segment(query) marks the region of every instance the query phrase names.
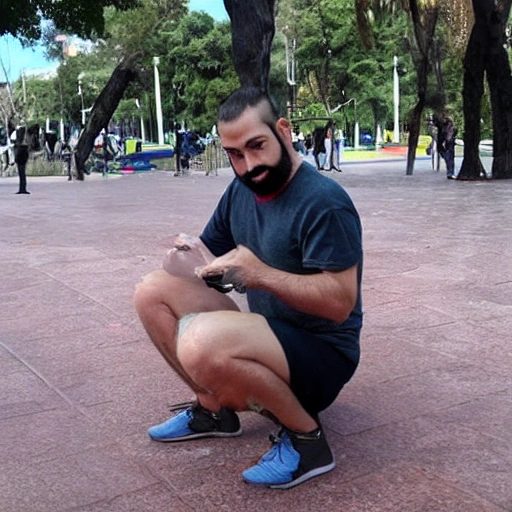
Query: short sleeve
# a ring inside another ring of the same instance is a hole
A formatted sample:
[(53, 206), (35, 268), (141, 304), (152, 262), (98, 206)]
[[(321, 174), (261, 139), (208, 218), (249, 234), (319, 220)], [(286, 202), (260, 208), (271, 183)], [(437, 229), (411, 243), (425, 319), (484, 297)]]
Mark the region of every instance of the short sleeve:
[(315, 268), (323, 270), (340, 271), (350, 268), (362, 260), (362, 231), (359, 217), (354, 209), (348, 208), (338, 208), (329, 210), (317, 218), (308, 229), (303, 241), (303, 265), (307, 268)]
[(220, 200), (210, 219), (204, 229), (200, 237), (203, 242), (214, 255), (218, 257), (228, 252), (236, 247), (231, 231), (229, 215), (229, 201), (227, 197), (227, 193), (225, 193)]

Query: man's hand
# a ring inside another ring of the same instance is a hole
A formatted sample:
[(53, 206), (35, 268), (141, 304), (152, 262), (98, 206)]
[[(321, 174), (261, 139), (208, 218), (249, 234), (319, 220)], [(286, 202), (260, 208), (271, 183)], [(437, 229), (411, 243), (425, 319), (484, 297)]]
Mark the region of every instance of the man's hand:
[(204, 280), (210, 286), (225, 293), (234, 289), (243, 294), (247, 288), (254, 286), (260, 274), (265, 271), (266, 265), (254, 255), (254, 253), (244, 246), (239, 245), (237, 248), (214, 260), (209, 264), (197, 270), (196, 274)]
[(220, 257), (215, 259), (205, 266), (196, 269), (196, 275), (204, 280), (207, 285), (221, 292), (226, 293), (234, 289), (242, 293), (248, 288), (264, 290), (274, 295), (293, 308), (306, 313), (340, 323), (346, 320), (355, 306), (358, 295), (358, 286), (357, 282), (358, 264), (344, 270), (335, 272), (325, 271), (312, 274), (294, 274), (273, 268), (262, 261), (247, 247), (241, 245)]

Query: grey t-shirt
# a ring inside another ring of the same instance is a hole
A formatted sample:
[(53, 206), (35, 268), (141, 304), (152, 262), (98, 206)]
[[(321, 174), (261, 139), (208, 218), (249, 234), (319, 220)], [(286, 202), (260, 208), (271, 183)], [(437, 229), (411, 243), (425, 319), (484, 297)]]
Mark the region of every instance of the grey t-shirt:
[[(246, 246), (262, 261), (272, 267), (295, 274), (313, 274), (323, 270), (342, 271), (359, 263), (358, 284), (360, 290), (363, 254), (362, 249), (362, 229), (358, 214), (348, 194), (338, 183), (322, 175), (307, 163), (303, 163), (287, 187), (276, 197), (268, 201), (259, 201), (253, 192), (236, 179), (227, 187), (200, 238), (215, 256), (220, 256), (240, 245)], [(269, 318), (278, 318), (322, 337), (339, 348), (352, 360), (357, 361), (359, 357), (359, 332), (362, 325), (362, 314), (360, 293), (355, 308), (345, 322), (339, 323), (295, 310), (267, 291), (248, 289), (247, 295), (250, 310)]]

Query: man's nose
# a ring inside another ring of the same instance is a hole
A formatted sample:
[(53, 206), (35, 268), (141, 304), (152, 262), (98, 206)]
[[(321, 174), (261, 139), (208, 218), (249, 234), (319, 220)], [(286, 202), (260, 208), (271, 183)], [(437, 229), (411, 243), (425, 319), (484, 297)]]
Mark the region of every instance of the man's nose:
[(258, 160), (255, 156), (250, 154), (246, 154), (244, 157), (245, 165), (246, 169), (245, 170), (246, 172), (250, 171), (259, 165), (259, 161)]

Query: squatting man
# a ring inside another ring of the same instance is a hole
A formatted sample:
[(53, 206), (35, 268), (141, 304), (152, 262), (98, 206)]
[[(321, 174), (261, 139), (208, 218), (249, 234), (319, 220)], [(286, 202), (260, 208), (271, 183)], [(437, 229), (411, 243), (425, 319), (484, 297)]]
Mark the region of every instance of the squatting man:
[[(359, 216), (349, 196), (341, 186), (303, 161), (293, 147), (289, 121), (280, 116), (271, 98), (256, 88), (242, 88), (231, 94), (221, 105), (218, 115), (218, 132), (235, 174), (200, 237), (177, 235), (162, 268), (151, 273), (137, 286), (134, 301), (138, 314), (149, 336), (166, 361), (195, 394), (196, 401), (174, 407), (174, 417), (147, 430), (153, 440), (167, 442), (183, 441), (206, 437), (232, 437), (242, 434), (237, 411), (253, 410), (270, 417), (279, 425), (278, 434), (271, 436), (272, 447), (255, 465), (242, 473), (246, 482), (285, 490), (333, 469), (335, 462), (317, 414), (328, 407), (352, 376), (359, 361), (359, 338), (362, 321), (360, 289), (362, 269), (362, 232)], [(250, 312), (242, 312), (225, 292), (234, 289), (246, 293)]]

